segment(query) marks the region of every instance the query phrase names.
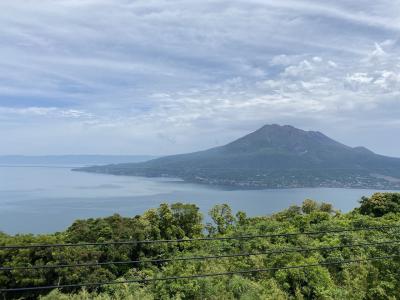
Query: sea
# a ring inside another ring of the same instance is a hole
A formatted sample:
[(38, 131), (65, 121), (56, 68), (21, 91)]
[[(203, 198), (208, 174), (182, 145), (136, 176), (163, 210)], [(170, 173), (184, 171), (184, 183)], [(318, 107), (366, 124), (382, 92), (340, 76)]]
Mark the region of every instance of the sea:
[(268, 215), (286, 208), (292, 205), (300, 205), (306, 198), (332, 203), (335, 209), (347, 212), (358, 206), (358, 202), (362, 196), (369, 196), (378, 190), (358, 189), (326, 188), (266, 189), (262, 190), (231, 190), (224, 188), (188, 183), (178, 179), (122, 176), (77, 172), (71, 170), (73, 166), (42, 165), (18, 166), (10, 166), (2, 165), (0, 169), (0, 231), (10, 234), (25, 233), (31, 233), (36, 234), (63, 231), (75, 221), (73, 220), (101, 217), (117, 214), (128, 217), (132, 217), (152, 208), (156, 208), (162, 203), (172, 203), (179, 202), (197, 204), (204, 216), (205, 222), (209, 221), (208, 212), (214, 205), (225, 203), (229, 204), (234, 212), (241, 210), (252, 216)]

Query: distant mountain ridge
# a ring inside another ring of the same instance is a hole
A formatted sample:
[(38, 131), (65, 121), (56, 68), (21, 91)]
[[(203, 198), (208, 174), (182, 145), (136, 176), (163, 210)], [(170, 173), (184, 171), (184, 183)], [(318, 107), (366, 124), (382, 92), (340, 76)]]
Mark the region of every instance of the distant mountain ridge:
[(400, 188), (400, 159), (378, 155), (363, 147), (357, 147), (353, 148), (340, 143), (317, 131), (305, 131), (289, 125), (282, 126), (274, 124), (265, 126), (226, 145), (202, 151), (186, 154), (167, 156), (141, 163), (131, 163), (83, 168), (78, 170), (84, 171), (124, 175), (179, 177), (189, 182), (194, 182), (243, 188), (276, 188), (299, 187), (352, 187), (365, 188), (396, 189)]
[(79, 165), (86, 166), (84, 165), (105, 164), (113, 164), (131, 162), (141, 162), (156, 158), (155, 156), (141, 155), (93, 155), (87, 154), (85, 155), (42, 155), (38, 156), (30, 155), (0, 155), (0, 165), (68, 165), (75, 166)]

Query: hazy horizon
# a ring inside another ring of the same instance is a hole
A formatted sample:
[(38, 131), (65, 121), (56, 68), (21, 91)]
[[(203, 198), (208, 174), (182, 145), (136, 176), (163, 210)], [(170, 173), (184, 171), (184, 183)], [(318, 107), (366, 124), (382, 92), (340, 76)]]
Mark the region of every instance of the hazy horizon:
[[(145, 153), (147, 154), (139, 153), (114, 153), (110, 154), (104, 153), (98, 152), (100, 153), (64, 153), (56, 154), (52, 153), (36, 154), (27, 153), (19, 154), (0, 154), (0, 157), (4, 158), (7, 157), (48, 157), (79, 156), (105, 156), (126, 157), (130, 156), (135, 157), (149, 157), (150, 159), (170, 155), (179, 154), (183, 154), (186, 152), (180, 152), (165, 154), (159, 154)], [(209, 148), (200, 148), (202, 149), (193, 150), (193, 152), (206, 150)], [(226, 142), (228, 143), (231, 142), (242, 137), (237, 137), (232, 140)], [(282, 126), (293, 126), (288, 124), (276, 124)], [(245, 134), (246, 135), (250, 133), (256, 131), (253, 130)], [(358, 146), (364, 147), (364, 145), (356, 145), (355, 147), (360, 147)], [(374, 152), (378, 154), (384, 155), (385, 154)], [(393, 155), (391, 155), (386, 156), (397, 157)], [(307, 130), (310, 131), (319, 131), (317, 130)], [(221, 145), (216, 145), (212, 147), (219, 146), (223, 146)], [(373, 149), (367, 148), (371, 151)], [(330, 138), (332, 137), (327, 136)]]

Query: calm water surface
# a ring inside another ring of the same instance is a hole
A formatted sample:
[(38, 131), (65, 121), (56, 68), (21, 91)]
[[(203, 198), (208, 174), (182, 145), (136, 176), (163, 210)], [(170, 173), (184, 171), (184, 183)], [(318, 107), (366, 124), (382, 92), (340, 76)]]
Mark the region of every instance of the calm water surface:
[(214, 204), (227, 203), (236, 211), (241, 209), (251, 216), (269, 214), (288, 207), (293, 204), (300, 204), (304, 199), (309, 198), (332, 203), (336, 208), (346, 212), (357, 206), (357, 201), (364, 195), (370, 195), (377, 190), (345, 189), (315, 188), (268, 190), (249, 190), (233, 191), (193, 184), (184, 183), (178, 180), (120, 176), (73, 172), (68, 167), (18, 167), (0, 166), (0, 231), (12, 234), (17, 233), (45, 233), (63, 230), (71, 224), (75, 219), (84, 218), (106, 216), (116, 213), (126, 216), (132, 216), (143, 213), (147, 209), (156, 207), (162, 202), (171, 203), (175, 202), (196, 203), (205, 214)]

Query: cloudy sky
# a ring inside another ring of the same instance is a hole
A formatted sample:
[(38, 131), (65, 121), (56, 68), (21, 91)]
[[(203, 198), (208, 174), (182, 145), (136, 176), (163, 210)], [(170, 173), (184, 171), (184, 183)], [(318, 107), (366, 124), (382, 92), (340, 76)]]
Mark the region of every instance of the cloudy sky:
[(339, 0), (331, 1), (307, 0), (213, 0), (190, 1), (160, 0), (2, 0), (0, 8), (0, 154), (65, 154), (92, 153), (115, 154), (169, 154), (203, 149), (222, 144), (269, 123), (289, 124), (308, 130), (317, 130), (351, 146), (363, 145), (382, 154), (400, 157), (400, 1)]

